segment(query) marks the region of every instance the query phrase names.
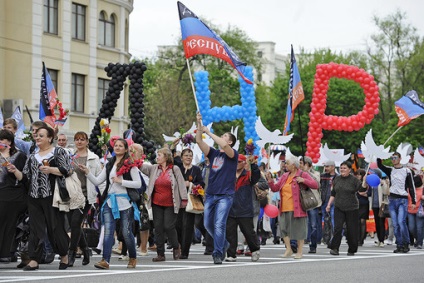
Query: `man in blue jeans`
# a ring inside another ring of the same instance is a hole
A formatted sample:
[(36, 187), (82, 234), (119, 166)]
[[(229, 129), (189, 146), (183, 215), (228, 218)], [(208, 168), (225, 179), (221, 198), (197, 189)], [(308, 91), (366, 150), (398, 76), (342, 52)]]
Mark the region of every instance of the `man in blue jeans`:
[[(202, 125), (202, 117), (200, 113), (197, 113), (197, 124), (196, 141), (199, 147), (202, 151), (210, 160), (210, 171), (208, 181), (208, 185), (205, 196), (204, 211), (204, 225), (206, 229), (212, 237), (214, 241), (214, 250), (212, 255), (215, 264), (221, 264), (225, 256), (226, 236), (226, 228), (227, 220), (233, 201), (235, 190), (237, 165), (238, 163), (238, 152), (232, 148), (236, 141), (235, 136), (228, 132), (219, 137), (210, 132), (208, 128)], [(204, 133), (211, 137), (219, 147), (219, 151), (209, 146), (203, 140), (201, 135)]]
[(377, 166), (389, 177), (390, 183), (389, 208), (390, 216), (392, 220), (397, 246), (393, 253), (405, 253), (409, 252), (409, 243), (410, 241), (408, 228), (406, 223), (408, 204), (408, 190), (412, 200), (412, 210), (414, 210), (416, 205), (416, 200), (415, 187), (411, 170), (405, 167), (400, 163), (401, 157), (400, 153), (396, 152), (390, 157), (393, 167), (384, 166), (380, 158), (377, 159)]

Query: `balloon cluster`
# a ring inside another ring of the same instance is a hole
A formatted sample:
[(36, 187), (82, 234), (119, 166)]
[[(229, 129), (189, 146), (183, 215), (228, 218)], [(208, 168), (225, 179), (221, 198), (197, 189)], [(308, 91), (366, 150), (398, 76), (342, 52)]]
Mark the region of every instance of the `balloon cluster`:
[[(256, 132), (255, 123), (257, 118), (256, 113), (257, 112), (255, 93), (253, 84), (248, 84), (239, 76), (241, 100), (241, 105), (215, 107), (211, 108), (211, 104), (208, 75), (208, 72), (204, 71), (199, 71), (194, 73), (195, 80), (196, 96), (199, 106), (199, 110), (202, 115), (204, 125), (208, 125), (212, 122), (225, 122), (239, 119), (243, 119), (245, 136), (244, 139), (246, 142), (250, 139), (256, 142), (259, 138)], [(245, 68), (245, 76), (253, 82), (253, 68), (249, 66)], [(259, 147), (256, 145), (255, 154), (259, 156)]]
[[(349, 132), (361, 130), (366, 124), (370, 124), (374, 117), (378, 112), (380, 98), (378, 88), (373, 76), (355, 66), (333, 63), (317, 65), (313, 90), (310, 117), (306, 155), (312, 158), (313, 162), (318, 162), (320, 156), (321, 140), (323, 136), (322, 130), (345, 131)], [(343, 78), (355, 81), (360, 85), (364, 92), (365, 96), (365, 104), (362, 110), (355, 115), (347, 116), (343, 116), (325, 115), (325, 111), (327, 103), (327, 93), (329, 86), (329, 82), (331, 77), (339, 78)]]
[(102, 151), (98, 143), (99, 142), (98, 137), (101, 133), (101, 129), (100, 122), (102, 118), (110, 120), (114, 115), (114, 112), (117, 105), (117, 102), (123, 89), (127, 76), (130, 80), (129, 93), (130, 109), (131, 127), (134, 131), (136, 133), (134, 141), (143, 145), (145, 150), (146, 154), (150, 154), (150, 158), (155, 158), (155, 150), (153, 142), (144, 140), (144, 105), (143, 101), (144, 97), (143, 90), (143, 74), (147, 68), (144, 63), (136, 61), (136, 62), (128, 64), (116, 64), (110, 63), (105, 68), (108, 77), (112, 78), (109, 83), (109, 86), (104, 99), (94, 126), (90, 135), (89, 144), (89, 149), (101, 157)]

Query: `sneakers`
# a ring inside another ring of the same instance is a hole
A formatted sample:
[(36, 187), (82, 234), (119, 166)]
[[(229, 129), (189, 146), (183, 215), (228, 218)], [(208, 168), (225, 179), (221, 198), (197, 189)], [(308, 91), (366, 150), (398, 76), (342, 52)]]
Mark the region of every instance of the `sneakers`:
[(117, 248), (113, 248), (115, 249), (112, 249), (112, 253), (120, 255), (121, 253), (121, 249)]
[(311, 247), (308, 253), (311, 254), (316, 254), (316, 249), (312, 248)]
[(141, 251), (137, 253), (139, 254), (137, 255), (142, 256), (148, 256), (148, 251), (145, 252)]
[(214, 256), (213, 258), (214, 264), (222, 264), (222, 258), (218, 256)]
[(118, 258), (119, 261), (129, 261), (130, 257), (129, 259), (129, 256), (124, 255), (120, 255)]
[(234, 257), (226, 257), (225, 261), (228, 262), (236, 262), (236, 258)]
[(422, 245), (417, 245), (416, 249), (417, 248), (418, 249), (422, 249)]
[(102, 259), (102, 260), (94, 265), (96, 268), (101, 269), (109, 269), (109, 264), (106, 260), (105, 262), (105, 259)]
[(379, 247), (380, 246), (380, 242), (379, 241), (375, 241), (374, 244), (375, 247)]
[(384, 248), (385, 244), (384, 242), (380, 242), (379, 245), (379, 247)]
[(335, 249), (331, 249), (330, 252), (331, 255), (338, 256), (339, 255), (339, 251)]
[(135, 268), (137, 263), (137, 259), (135, 258), (131, 258), (130, 257), (129, 262), (127, 266), (127, 268)]
[(347, 256), (354, 256), (356, 254), (354, 253), (349, 252), (348, 251)]
[(254, 262), (258, 261), (260, 257), (260, 251), (258, 250), (253, 252), (252, 251), (251, 261)]
[(386, 244), (388, 245), (392, 245), (393, 244), (393, 240), (388, 239)]

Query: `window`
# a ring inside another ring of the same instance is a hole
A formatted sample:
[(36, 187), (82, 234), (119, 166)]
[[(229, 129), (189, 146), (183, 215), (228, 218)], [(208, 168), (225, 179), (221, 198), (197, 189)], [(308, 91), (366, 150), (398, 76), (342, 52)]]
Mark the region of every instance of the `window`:
[(110, 20), (107, 19), (105, 12), (102, 11), (99, 16), (98, 43), (105, 46), (111, 47), (115, 47), (115, 19), (114, 15), (110, 15)]
[(108, 91), (109, 83), (111, 81), (104, 79), (100, 79), (99, 77), (98, 82), (98, 90), (97, 103), (97, 107), (98, 111), (99, 111), (102, 105), (102, 102), (106, 95), (107, 89)]
[(53, 34), (58, 34), (58, 0), (44, 0), (44, 32), (50, 33)]
[(85, 41), (85, 23), (86, 11), (86, 7), (75, 3), (72, 3), (72, 38)]
[(53, 69), (48, 69), (48, 72), (50, 76), (52, 82), (55, 89), (56, 93), (58, 93), (58, 71)]
[(85, 77), (84, 75), (74, 74), (73, 72), (72, 76), (72, 80), (71, 99), (71, 111), (78, 112), (84, 112), (84, 102), (85, 94), (84, 96), (85, 88)]

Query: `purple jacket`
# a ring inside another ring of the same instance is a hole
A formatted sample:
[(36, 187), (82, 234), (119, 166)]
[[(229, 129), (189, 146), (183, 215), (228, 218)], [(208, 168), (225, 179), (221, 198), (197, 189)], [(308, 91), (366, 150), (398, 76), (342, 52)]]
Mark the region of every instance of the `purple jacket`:
[[(302, 209), (300, 201), (300, 189), (299, 184), (295, 180), (297, 176), (304, 178), (304, 184), (312, 189), (318, 189), (318, 183), (307, 173), (299, 169), (296, 173), (295, 177), (293, 178), (292, 187), (292, 192), (294, 204), (294, 217), (296, 218), (303, 217), (307, 217), (307, 213)], [(290, 173), (289, 171), (281, 176), (277, 183), (270, 181), (268, 182), (270, 189), (274, 192), (282, 191), (281, 190), (287, 179)], [(281, 197), (280, 203), (280, 207), (282, 207), (282, 203), (283, 199)]]

